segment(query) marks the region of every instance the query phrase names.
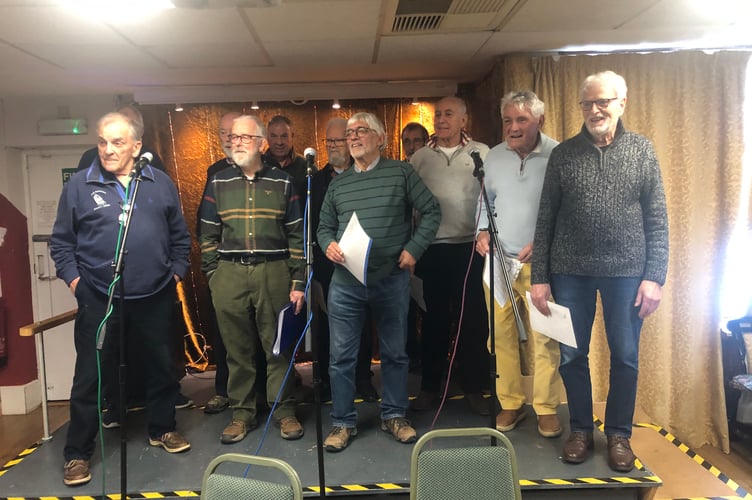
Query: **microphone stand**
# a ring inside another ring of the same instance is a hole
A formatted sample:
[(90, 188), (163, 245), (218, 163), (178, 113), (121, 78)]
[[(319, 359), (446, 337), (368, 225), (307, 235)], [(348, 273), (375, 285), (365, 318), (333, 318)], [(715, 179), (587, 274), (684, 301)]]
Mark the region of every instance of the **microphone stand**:
[[(317, 335), (311, 335), (311, 345), (313, 358), (312, 365), (312, 381), (314, 397), (318, 470), (319, 486), (319, 495), (322, 499), (326, 496), (323, 448), (323, 440), (321, 406), (321, 380), (319, 362), (319, 340)], [(306, 231), (305, 239), (306, 249), (306, 275), (310, 280), (313, 260), (313, 248), (310, 207), (311, 203), (311, 182), (313, 174), (313, 163), (315, 158), (311, 155), (306, 155), (307, 167), (306, 173), (307, 185), (305, 212), (304, 216)], [(311, 318), (311, 287), (306, 286), (306, 298), (307, 318)], [(310, 331), (310, 322), (308, 322)]]
[[(520, 342), (527, 342), (527, 333), (514, 297), (513, 287), (509, 274), (510, 269), (507, 265), (505, 252), (498, 239), (498, 230), (495, 219), (495, 215), (492, 210), (484, 182), (485, 174), (482, 161), (477, 153), (473, 153), (472, 156), (475, 162), (475, 168), (473, 175), (479, 180), (481, 193), (486, 211), (488, 223), (489, 241), (489, 286), (490, 302), (489, 313), (490, 376), (491, 387), (496, 387), (496, 380), (499, 376), (496, 366), (495, 337), (495, 307), (494, 284), (494, 269), (495, 265), (494, 248), (497, 248), (500, 254), (503, 268), (501, 272), (504, 279), (504, 287), (512, 307)], [(489, 399), (490, 415), (490, 427), (495, 429), (496, 423), (494, 396)]]
[[(127, 356), (127, 349), (125, 321), (125, 298), (124, 275), (126, 247), (127, 238), (140, 183), (142, 179), (141, 174), (142, 169), (135, 166), (132, 172), (133, 191), (130, 199), (125, 201), (123, 209), (125, 220), (121, 222), (123, 226), (122, 237), (116, 253), (116, 259), (114, 266), (113, 281), (117, 279), (119, 296), (118, 298), (119, 358), (118, 374), (119, 392), (120, 452), (121, 465), (120, 472), (120, 498), (126, 498), (127, 486)], [(104, 345), (107, 328), (105, 324), (97, 342), (97, 350), (102, 351)], [(112, 287), (109, 292), (105, 313), (110, 310), (114, 299), (115, 287)]]

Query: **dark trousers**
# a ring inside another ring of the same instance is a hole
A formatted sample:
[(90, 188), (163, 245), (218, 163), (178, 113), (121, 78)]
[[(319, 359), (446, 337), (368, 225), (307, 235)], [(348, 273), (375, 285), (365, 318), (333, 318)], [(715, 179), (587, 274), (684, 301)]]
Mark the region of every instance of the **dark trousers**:
[[(488, 384), (489, 356), (487, 347), (488, 335), (488, 319), (482, 285), (483, 259), (474, 252), (474, 242), (454, 244), (432, 244), (418, 262), (417, 274), (423, 281), (423, 294), (427, 310), (423, 318), (421, 343), (422, 371), (421, 390), (438, 393), (441, 385), (442, 375), (448, 365), (447, 361), (453, 326), (459, 325), (459, 317), (462, 313), (462, 320), (458, 336), (458, 343), (454, 369), (459, 375), (459, 383), (465, 393), (478, 393)], [(472, 262), (463, 301), (463, 291), (468, 262), (472, 255)]]
[[(124, 313), (125, 333), (131, 342), (137, 342), (142, 346), (138, 363), (133, 362), (129, 369), (146, 371), (146, 403), (148, 414), (148, 435), (155, 438), (175, 429), (175, 402), (179, 389), (179, 385), (172, 373), (171, 335), (174, 306), (176, 298), (174, 282), (170, 282), (165, 288), (153, 295), (142, 299), (126, 300), (123, 312), (117, 299), (113, 301), (114, 310), (107, 324), (104, 347), (100, 355), (102, 379), (108, 401), (118, 401), (117, 373), (120, 326), (120, 315)], [(89, 459), (93, 453), (99, 421), (97, 398), (98, 373), (96, 343), (96, 333), (105, 313), (107, 297), (80, 280), (75, 293), (78, 304), (78, 311), (74, 328), (74, 341), (77, 354), (70, 400), (70, 421), (64, 453), (65, 460), (77, 459)], [(112, 411), (119, 412), (117, 408), (111, 407)]]

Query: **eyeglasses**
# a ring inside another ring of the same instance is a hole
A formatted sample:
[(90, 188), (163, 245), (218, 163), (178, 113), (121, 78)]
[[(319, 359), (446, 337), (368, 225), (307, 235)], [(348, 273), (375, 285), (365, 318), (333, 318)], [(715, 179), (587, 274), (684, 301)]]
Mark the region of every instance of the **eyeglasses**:
[(587, 111), (591, 110), (592, 106), (595, 104), (598, 109), (603, 110), (609, 106), (612, 101), (619, 99), (617, 96), (613, 98), (609, 98), (593, 100), (584, 100), (579, 102), (580, 107), (581, 105), (582, 110)]
[(232, 143), (239, 141), (244, 144), (248, 144), (254, 139), (263, 139), (263, 136), (255, 135), (243, 134), (237, 135), (239, 134), (230, 134), (227, 139)]
[(346, 140), (347, 139), (344, 138), (340, 139), (324, 139), (323, 141), (327, 147), (340, 146), (342, 146), (346, 144)]
[(374, 129), (362, 126), (361, 126), (354, 129), (348, 129), (344, 132), (347, 139), (354, 137), (352, 136), (356, 136), (359, 138), (365, 137), (369, 133)]

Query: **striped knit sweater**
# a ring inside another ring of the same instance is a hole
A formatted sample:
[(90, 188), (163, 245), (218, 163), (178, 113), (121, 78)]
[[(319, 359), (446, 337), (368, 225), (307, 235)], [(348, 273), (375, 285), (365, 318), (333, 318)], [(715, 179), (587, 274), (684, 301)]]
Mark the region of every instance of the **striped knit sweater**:
[(532, 284), (549, 283), (551, 274), (609, 277), (637, 277), (664, 285), (668, 263), (668, 226), (665, 197), (660, 170), (654, 148), (647, 138), (625, 130), (620, 119), (613, 143), (603, 149), (596, 146), (584, 125), (579, 134), (563, 142), (552, 151), (546, 172), (536, 226), (532, 264)]
[[(364, 172), (357, 172), (353, 167), (333, 179), (324, 198), (317, 235), (320, 246), (324, 253), (332, 241), (339, 241), (353, 213), (357, 213), (360, 224), (373, 241), (367, 266), (366, 282), (370, 285), (398, 270), (399, 254), (406, 249), (417, 261), (432, 242), (441, 219), (441, 212), (437, 201), (408, 163), (381, 158), (375, 168)], [(356, 278), (341, 265), (336, 265), (332, 281), (341, 284), (358, 284)], [(412, 232), (412, 212), (413, 208), (421, 214), (420, 223)]]

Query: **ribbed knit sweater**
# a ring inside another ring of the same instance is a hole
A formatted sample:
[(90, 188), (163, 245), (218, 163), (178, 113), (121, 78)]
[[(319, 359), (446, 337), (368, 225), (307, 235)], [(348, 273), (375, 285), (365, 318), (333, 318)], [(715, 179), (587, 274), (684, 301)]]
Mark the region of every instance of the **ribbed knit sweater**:
[(490, 149), (484, 144), (470, 140), (461, 146), (449, 157), (438, 147), (425, 146), (414, 153), (410, 161), (416, 171), (428, 188), (439, 201), (442, 211), (442, 218), (433, 243), (465, 243), (474, 241), (475, 214), (479, 199), (480, 185), (474, 175), (474, 162), (470, 155), (470, 151), (477, 151), (483, 159)]
[(660, 170), (654, 148), (647, 138), (625, 130), (620, 119), (614, 141), (602, 149), (595, 144), (584, 125), (579, 134), (563, 142), (552, 151), (545, 176), (535, 232), (531, 283), (549, 283), (551, 274), (609, 277), (637, 277), (664, 285), (668, 263), (668, 226), (665, 197)]
[[(367, 265), (366, 283), (370, 286), (398, 269), (398, 260), (402, 250), (407, 250), (417, 261), (432, 242), (441, 219), (441, 212), (437, 201), (410, 165), (404, 162), (382, 158), (373, 169), (361, 172), (352, 167), (336, 177), (331, 181), (322, 205), (317, 235), (322, 251), (326, 251), (332, 241), (339, 241), (353, 213), (357, 213), (358, 219), (365, 232), (373, 240)], [(336, 265), (331, 282), (352, 285), (359, 283), (355, 277), (341, 265)], [(420, 222), (412, 232), (412, 212), (413, 208), (421, 214)]]

